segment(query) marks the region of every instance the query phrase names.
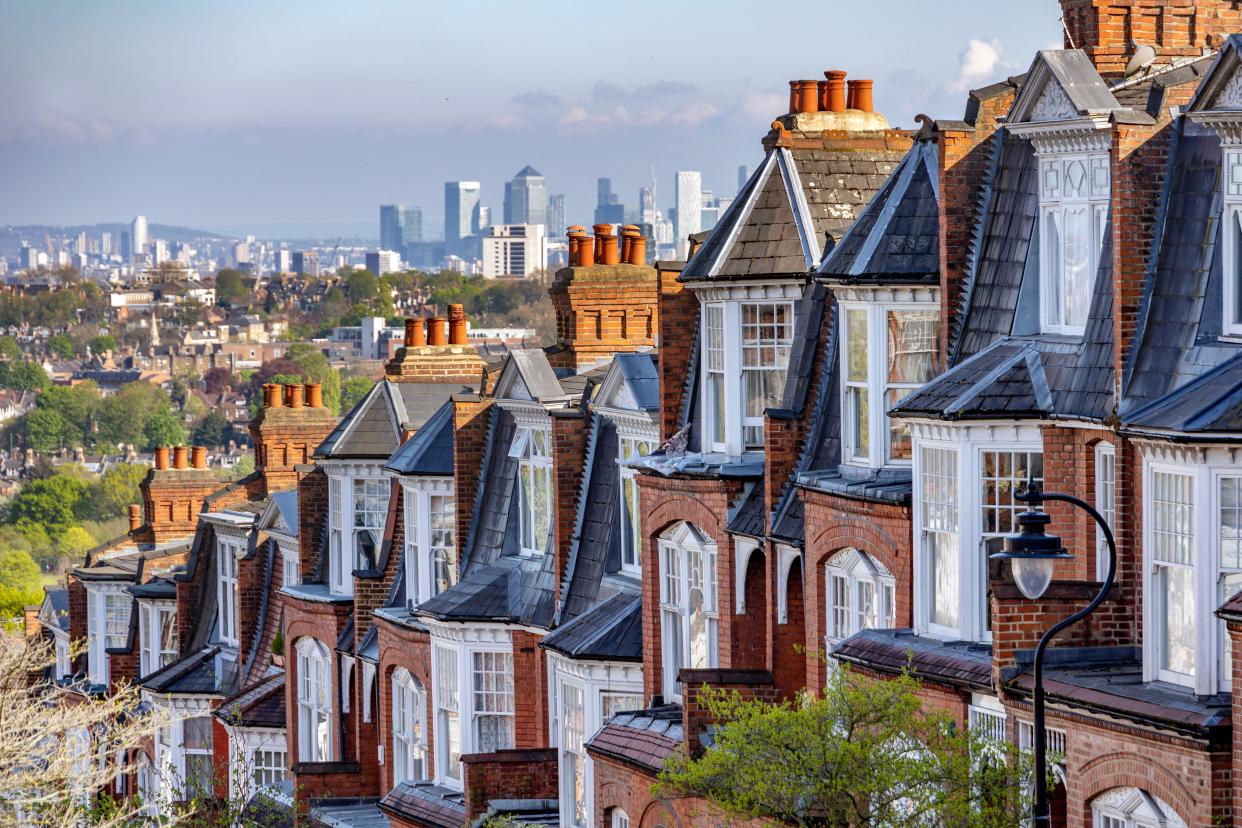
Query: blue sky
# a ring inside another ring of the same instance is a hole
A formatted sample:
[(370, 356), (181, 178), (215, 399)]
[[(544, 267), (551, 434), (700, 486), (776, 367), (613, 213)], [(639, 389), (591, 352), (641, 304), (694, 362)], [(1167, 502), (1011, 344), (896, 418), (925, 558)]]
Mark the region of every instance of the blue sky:
[(141, 211), (153, 221), (230, 231), (347, 233), (375, 226), (379, 203), (418, 203), (430, 228), (441, 228), (443, 180), (481, 179), (485, 203), (499, 210), (504, 181), (529, 162), (546, 175), (550, 192), (565, 192), (569, 223), (589, 223), (597, 176), (610, 176), (627, 204), (655, 170), (661, 207), (671, 204), (673, 172), (699, 168), (706, 188), (735, 190), (737, 164), (756, 164), (769, 122), (787, 109), (788, 79), (821, 77), (825, 68), (875, 80), (875, 104), (896, 126), (914, 126), (914, 114), (961, 118), (966, 89), (1026, 70), (1036, 50), (1060, 43), (1059, 5), (1053, 0), (961, 0), (934, 4), (915, 0), (647, 2), (608, 4), (459, 0), (449, 3), (368, 0), (239, 2), (0, 0), (5, 36), (0, 55), (0, 222), (64, 224), (124, 220)]

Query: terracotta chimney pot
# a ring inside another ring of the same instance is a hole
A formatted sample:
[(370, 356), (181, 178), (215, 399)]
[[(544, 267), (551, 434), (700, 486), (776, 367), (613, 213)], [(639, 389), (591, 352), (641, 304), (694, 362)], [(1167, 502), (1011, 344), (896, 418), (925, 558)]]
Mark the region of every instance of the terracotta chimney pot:
[(183, 445), (178, 445), (173, 448), (173, 469), (182, 470), (188, 468), (188, 447)]
[(165, 446), (160, 446), (155, 451), (155, 470), (166, 470), (170, 467), (169, 456), (169, 447)]
[(634, 232), (627, 228), (622, 230), (621, 239), (621, 249), (620, 258), (623, 263), (630, 263), (631, 259), (631, 248)]
[(205, 446), (197, 445), (191, 448), (191, 466), (195, 469), (207, 469), (207, 450)]
[(418, 326), (418, 321), (411, 317), (407, 317), (404, 321), (404, 334), (403, 345), (408, 347), (415, 345), (415, 331)]
[(800, 92), (799, 81), (793, 80), (789, 81), (790, 88), (789, 113), (793, 114), (797, 114), (800, 100)]
[(817, 81), (817, 92), (819, 111), (829, 111), (828, 106), (828, 84), (826, 80)]
[(846, 108), (846, 89), (845, 80), (847, 73), (842, 70), (828, 70), (824, 73), (827, 83), (827, 95), (828, 111), (835, 112), (844, 112)]
[(635, 235), (632, 239), (630, 246), (630, 256), (628, 260), (630, 264), (640, 266), (646, 266), (646, 239), (641, 235)]
[(571, 267), (578, 266), (580, 254), (580, 237), (571, 232), (567, 234), (568, 246), (568, 265)]
[(873, 112), (872, 89), (874, 81), (859, 79), (848, 81), (849, 93), (849, 108), (867, 112)]
[(798, 88), (798, 112), (805, 113), (812, 113), (818, 111), (818, 93), (817, 82), (813, 80), (803, 80), (797, 82)]
[(442, 317), (433, 317), (428, 320), (428, 344), (431, 346), (443, 346), (447, 344), (446, 331), (446, 319)]
[(131, 532), (140, 528), (142, 524), (141, 506), (137, 504), (131, 504), (128, 508), (129, 528)]
[(289, 405), (291, 408), (298, 409), (303, 407), (304, 400), (303, 395), (303, 384), (291, 384), (287, 386), (287, 391), (289, 398)]
[(307, 383), (305, 386), (305, 396), (307, 406), (311, 408), (323, 408), (322, 385), (319, 383)]
[(603, 259), (602, 264), (607, 265), (616, 265), (620, 263), (620, 255), (618, 247), (618, 238), (613, 235), (603, 236)]
[(449, 344), (463, 346), (467, 344), (467, 321), (463, 304), (450, 304), (448, 308), (449, 336)]

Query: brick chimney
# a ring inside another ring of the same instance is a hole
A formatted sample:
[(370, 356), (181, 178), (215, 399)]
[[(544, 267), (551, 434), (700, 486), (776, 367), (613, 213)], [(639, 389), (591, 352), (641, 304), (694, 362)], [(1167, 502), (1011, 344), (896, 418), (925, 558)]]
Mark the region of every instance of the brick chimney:
[(404, 345), (385, 366), (386, 379), (396, 382), (453, 383), (475, 386), (479, 383), (485, 363), (468, 339), (468, 323), (464, 308), (461, 304), (450, 304), (447, 317), (411, 318), (406, 320)]
[(618, 352), (633, 352), (643, 347), (655, 347), (659, 314), (658, 279), (654, 269), (646, 265), (646, 241), (634, 227), (623, 228), (620, 248), (610, 225), (595, 225), (596, 235), (594, 243), (576, 227), (572, 227), (577, 255), (571, 257), (570, 265), (557, 271), (549, 291), (556, 314), (558, 349), (549, 354), (549, 361), (555, 367), (575, 369), (593, 364)]
[[(262, 487), (254, 493), (259, 496), (269, 492), (295, 488), (299, 477), (296, 465), (308, 463), (315, 449), (335, 427), (337, 420), (322, 403), (322, 391), (318, 382), (304, 385), (290, 385), (268, 384), (263, 387), (264, 404), (256, 413), (249, 426), (254, 447), (256, 471), (261, 473)], [(296, 407), (286, 404), (286, 400), (297, 403)]]
[(189, 447), (177, 446), (172, 449), (173, 460), (170, 464), (168, 446), (156, 450), (156, 463), (140, 484), (142, 500), (142, 518), (140, 526), (135, 527), (136, 516), (130, 513), (131, 536), (134, 540), (160, 543), (193, 535), (205, 497), (220, 488), (220, 482), (211, 471), (205, 468), (191, 468), (189, 461)]
[(1065, 48), (1083, 49), (1105, 79), (1121, 76), (1134, 50), (1134, 43), (1153, 46), (1157, 53), (1157, 64), (1168, 64), (1180, 58), (1201, 55), (1205, 46), (1216, 49), (1225, 35), (1242, 30), (1242, 3), (1234, 0), (1072, 0), (1061, 0)]

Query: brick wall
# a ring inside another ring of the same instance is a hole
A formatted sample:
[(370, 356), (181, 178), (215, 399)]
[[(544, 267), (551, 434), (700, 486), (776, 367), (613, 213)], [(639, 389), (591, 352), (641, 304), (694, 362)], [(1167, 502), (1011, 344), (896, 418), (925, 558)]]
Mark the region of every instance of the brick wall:
[(658, 263), (659, 283), (659, 337), (658, 362), (661, 390), (661, 440), (666, 440), (678, 431), (680, 413), (684, 403), (685, 390), (699, 319), (699, 303), (694, 293), (685, 289), (677, 280), (681, 270), (681, 263)]
[(549, 744), (547, 668), (545, 651), (538, 645), (543, 636), (515, 628), (511, 633), (514, 666), (515, 746), (519, 748), (539, 748)]
[[(256, 470), (262, 473), (262, 491), (256, 492), (251, 496), (264, 496), (267, 492), (291, 489), (298, 485), (298, 465), (309, 463), (314, 451), (335, 427), (337, 420), (327, 408), (305, 406), (292, 408), (283, 405), (262, 407), (256, 413), (250, 424), (249, 429), (254, 447)], [(284, 393), (284, 387), (278, 387), (278, 397)]]
[[(1230, 621), (1227, 625), (1227, 633), (1231, 639), (1232, 651), (1231, 666), (1230, 664), (1232, 687), (1242, 689), (1242, 622)], [(1232, 767), (1242, 769), (1242, 704), (1234, 703), (1231, 707), (1232, 736), (1231, 741), (1231, 757)], [(1242, 815), (1242, 772), (1235, 777), (1231, 775), (1230, 786), (1230, 801), (1232, 813)]]
[(402, 346), (385, 366), (385, 374), (387, 378), (397, 382), (450, 383), (474, 386), (478, 384), (485, 364), (474, 345), (456, 346), (451, 345), (439, 346), (425, 345), (421, 346)]
[[(791, 696), (806, 687), (807, 663), (805, 650), (806, 638), (804, 583), (801, 556), (792, 563), (786, 576), (786, 620), (782, 623), (777, 620), (777, 612), (770, 613), (775, 627), (771, 636), (773, 643), (771, 666), (776, 686), (785, 697)], [(781, 577), (778, 569), (775, 576)], [(778, 559), (773, 555), (774, 562)]]
[(548, 355), (553, 367), (577, 368), (609, 358), (616, 353), (636, 351), (639, 347), (655, 347), (659, 312), (656, 271), (649, 267), (626, 264), (563, 268), (557, 272), (548, 291), (556, 314), (558, 342), (563, 348)]
[(479, 486), (489, 420), (491, 400), (472, 397), (454, 397), (454, 479), (457, 508), (456, 513), (457, 532), (456, 537), (458, 561), (464, 561), (466, 552), (465, 546), (469, 533), (476, 493)]
[(298, 483), (299, 525), (298, 535), (301, 578), (305, 582), (314, 581), (318, 566), (320, 551), (324, 542), (325, 517), (328, 513), (328, 476), (321, 467), (315, 466), (303, 473)]
[(710, 714), (702, 703), (704, 688), (734, 694), (746, 700), (777, 702), (782, 696), (771, 672), (763, 670), (719, 669), (682, 669), (680, 673), (683, 684), (683, 702), (682, 706), (683, 728), (687, 748), (695, 753), (701, 750), (700, 736), (705, 733), (710, 725), (719, 723), (718, 719)]
[(145, 526), (134, 534), (148, 536), (153, 543), (161, 543), (194, 535), (197, 524), (197, 517), (203, 506), (204, 499), (221, 486), (211, 470), (190, 468), (157, 470), (152, 467), (140, 485), (143, 501)]
[(579, 503), (586, 456), (586, 450), (590, 426), (585, 414), (578, 410), (552, 411), (552, 465), (554, 496), (554, 583), (557, 589), (556, 600), (559, 608), (561, 598), (560, 590), (569, 562)]
[(427, 752), (426, 759), (427, 776), (433, 776), (435, 750), (433, 718), (431, 707), (433, 680), (431, 673), (430, 635), (424, 630), (416, 630), (376, 618), (379, 656), (376, 681), (378, 685), (378, 709), (372, 712), (378, 735), (377, 742), (383, 744), (386, 759), (385, 766), (380, 769), (380, 795), (394, 787), (393, 773), (392, 704), (392, 674), (398, 667), (404, 667), (422, 684), (428, 708), (423, 711), (423, 721), (429, 724), (426, 729)]
[(826, 678), (826, 666), (823, 661), (827, 620), (825, 563), (845, 548), (854, 548), (866, 553), (886, 568), (895, 577), (896, 627), (912, 627), (913, 563), (911, 511), (908, 506), (867, 502), (804, 489), (806, 538), (804, 555), (805, 585), (804, 603), (806, 682), (812, 692), (822, 692)]
[(1061, 0), (1065, 29), (1065, 48), (1082, 48), (1105, 77), (1121, 76), (1133, 50), (1132, 42), (1157, 46), (1158, 64), (1165, 64), (1182, 57), (1198, 56), (1205, 45), (1219, 46), (1222, 37), (1242, 29), (1242, 6), (1233, 0), (1087, 0)]
[[(88, 595), (85, 587), (79, 579), (70, 573), (66, 578), (69, 610), (69, 636), (71, 644), (84, 644), (87, 636), (87, 603)], [(84, 648), (74, 660), (76, 669), (84, 670), (88, 659)]]
[(462, 757), (466, 813), (466, 824), (472, 824), (474, 819), (486, 811), (492, 799), (558, 799), (558, 763), (557, 750), (553, 748), (503, 750), (491, 753), (467, 754)]
[(609, 826), (614, 809), (624, 811), (629, 818), (631, 828), (688, 828), (692, 826), (709, 825), (718, 828), (756, 828), (773, 824), (763, 820), (749, 820), (727, 815), (703, 799), (679, 798), (656, 798), (651, 791), (656, 779), (653, 772), (623, 764), (607, 757), (593, 756), (595, 785), (593, 825)]

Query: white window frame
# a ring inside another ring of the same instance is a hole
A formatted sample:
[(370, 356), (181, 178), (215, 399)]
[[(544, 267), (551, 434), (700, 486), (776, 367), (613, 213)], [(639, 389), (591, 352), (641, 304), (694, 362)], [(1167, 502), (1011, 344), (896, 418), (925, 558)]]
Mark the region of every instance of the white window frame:
[(281, 552), (282, 568), (282, 587), (293, 587), (301, 584), (300, 561), (300, 551), (295, 547), (287, 547), (278, 543)]
[(118, 604), (123, 600), (129, 603), (125, 626), (128, 630), (129, 612), (132, 612), (132, 597), (128, 591), (128, 584), (113, 582), (86, 583), (87, 597), (87, 657), (88, 679), (92, 685), (107, 685), (110, 679), (109, 658), (106, 651), (112, 645), (109, 640), (108, 625), (108, 603)]
[(618, 456), (620, 478), (619, 483), (619, 509), (621, 532), (621, 570), (636, 575), (641, 575), (643, 546), (641, 500), (637, 482), (637, 471), (626, 464), (633, 460), (651, 453), (657, 445), (656, 436), (638, 436), (619, 434)]
[[(1096, 444), (1094, 451), (1095, 508), (1116, 534), (1116, 500), (1117, 478), (1116, 452), (1113, 443), (1101, 442)], [(1096, 526), (1096, 578), (1102, 582), (1107, 576), (1110, 554), (1103, 530)]]
[(393, 673), (391, 680), (392, 697), (393, 787), (403, 782), (414, 782), (427, 778), (426, 695), (420, 682), (404, 667), (399, 667)]
[(456, 583), (458, 574), (457, 562), (455, 494), (451, 478), (403, 478), (404, 568), (407, 607), (412, 609)]
[[(509, 457), (517, 460), (516, 479), (520, 529), (519, 536), (521, 554), (528, 556), (543, 555), (550, 540), (554, 519), (555, 504), (553, 488), (552, 437), (550, 426), (546, 428), (521, 425), (517, 429), (509, 450)], [(539, 488), (543, 488), (547, 514), (538, 515), (536, 501), (532, 500)]]
[[(432, 647), (433, 691), (435, 710), (435, 769), (436, 783), (458, 789), (462, 787), (463, 777), (460, 756), (467, 752), (463, 739), (462, 725), (461, 660), (457, 646), (436, 644)], [(458, 752), (453, 754), (454, 744)]]
[[(839, 307), (841, 324), (840, 355), (842, 382), (842, 457), (845, 464), (876, 468), (884, 466), (909, 467), (912, 459), (892, 456), (892, 437), (894, 422), (887, 412), (896, 399), (890, 401), (890, 391), (902, 392), (897, 399), (919, 387), (925, 382), (888, 382), (888, 313), (922, 313), (936, 315), (932, 343), (932, 356), (933, 376), (939, 357), (938, 347), (939, 305), (931, 302), (882, 302), (841, 301)], [(865, 379), (850, 380), (850, 329), (860, 318), (866, 333)], [(865, 445), (855, 423), (853, 408), (860, 397), (864, 398), (867, 410), (866, 421), (859, 424), (866, 428)]]
[[(336, 741), (333, 720), (333, 698), (331, 652), (325, 644), (311, 637), (303, 637), (298, 640), (295, 648), (297, 656), (297, 677), (296, 700), (298, 711), (298, 762), (331, 762), (335, 754)], [(325, 724), (326, 741), (316, 737), (315, 732), (321, 718)]]
[[(176, 605), (174, 601), (144, 601), (137, 601), (139, 607), (140, 663), (140, 676), (146, 676), (176, 661), (179, 657), (177, 633)], [(170, 621), (172, 634), (166, 641), (163, 635), (165, 617)]]
[(1108, 790), (1091, 801), (1093, 828), (1187, 828), (1187, 824), (1167, 803), (1146, 791), (1130, 787)]
[(67, 634), (58, 632), (54, 634), (54, 643), (56, 663), (56, 679), (62, 679), (72, 674), (72, 665), (70, 657), (70, 651), (69, 640)]
[(1239, 243), (1242, 239), (1242, 149), (1226, 149), (1223, 153), (1222, 187), (1223, 191), (1223, 299), (1222, 303), (1223, 323), (1222, 331), (1227, 336), (1242, 336), (1242, 247)]
[[(591, 798), (587, 788), (590, 783), (587, 767), (588, 760), (584, 745), (591, 734), (587, 733), (588, 711), (588, 691), (582, 684), (563, 680), (559, 684), (557, 696), (560, 707), (556, 720), (558, 724), (557, 743), (559, 754), (561, 814), (561, 824), (573, 828), (585, 828), (590, 824), (591, 816), (587, 809)], [(576, 699), (576, 709), (570, 710), (571, 701)], [(581, 789), (577, 786), (581, 780)]]
[[(914, 460), (913, 475), (916, 482), (913, 515), (916, 530), (914, 610), (916, 632), (943, 639), (988, 642), (992, 639), (989, 627), (990, 614), (987, 599), (987, 536), (983, 530), (983, 460), (985, 452), (1043, 453), (1042, 437), (1037, 426), (1025, 423), (976, 423), (957, 425), (912, 421)], [(956, 518), (956, 532), (949, 528), (937, 533), (928, 523), (923, 449), (955, 451), (956, 476), (951, 465), (945, 472), (946, 480), (956, 487), (956, 511), (947, 517)], [(931, 538), (934, 533), (957, 539), (957, 626), (936, 623), (933, 619), (933, 582)]]
[[(829, 653), (836, 643), (864, 629), (889, 629), (895, 626), (896, 579), (882, 563), (861, 550), (848, 548), (832, 555), (825, 564), (826, 649)], [(874, 623), (863, 620), (870, 618)]]
[[(378, 465), (356, 464), (325, 466), (329, 476), (329, 501), (328, 518), (329, 540), (329, 590), (334, 595), (352, 596), (354, 592), (354, 571), (362, 568), (360, 538), (365, 531), (371, 533), (377, 558), (382, 543), (391, 489), (390, 478)], [(379, 498), (383, 505), (377, 509), (360, 510), (360, 504), (368, 498), (365, 489), (368, 485), (379, 488), (369, 496)], [(378, 516), (376, 526), (356, 526), (360, 514)], [(364, 490), (358, 492), (360, 482)]]
[(235, 647), (239, 645), (238, 568), (238, 560), (242, 553), (241, 541), (233, 538), (218, 535), (216, 544), (217, 560), (217, 622), (218, 638), (220, 642)]
[[(740, 457), (745, 451), (763, 451), (764, 415), (748, 416), (745, 411), (746, 401), (744, 375), (749, 370), (787, 370), (796, 324), (796, 302), (791, 298), (756, 298), (704, 302), (701, 306), (700, 323), (704, 332), (701, 345), (703, 369), (700, 381), (701, 419), (701, 449)], [(746, 306), (781, 306), (786, 320), (778, 324), (784, 335), (749, 343), (744, 341), (747, 326), (744, 322)], [(745, 367), (746, 348), (771, 349), (775, 360), (774, 365)], [(723, 429), (718, 419), (722, 410), (724, 419)], [(716, 406), (718, 393), (724, 398)]]
[(619, 807), (613, 807), (610, 811), (610, 828), (631, 828), (631, 822), (627, 813)]
[[(489, 752), (514, 748), (516, 740), (514, 662), (510, 651), (474, 650), (470, 654), (471, 722), (472, 751), (477, 752)], [(498, 729), (491, 737), (496, 743), (484, 746), (484, 722), (493, 721)]]
[[(659, 540), (661, 642), (664, 696), (669, 700), (681, 702), (682, 692), (677, 675), (680, 669), (693, 667), (712, 668), (718, 666), (719, 654), (718, 630), (719, 620), (717, 573), (717, 544), (698, 528), (687, 522), (681, 522), (664, 533)], [(704, 664), (693, 665), (690, 651), (690, 643), (693, 635), (690, 596), (692, 586), (691, 565), (696, 557), (702, 581), (703, 604), (702, 611), (706, 651), (703, 655)]]
[[(1110, 159), (1108, 149), (1085, 152), (1039, 152), (1040, 200), (1039, 220), (1040, 258), (1040, 310), (1041, 330), (1045, 332), (1081, 336), (1084, 332), (1103, 246), (1103, 233), (1107, 226), (1110, 192)], [(1088, 228), (1085, 301), (1080, 324), (1061, 319), (1053, 303), (1053, 289), (1061, 290), (1065, 276), (1063, 259), (1065, 218), (1068, 210), (1086, 210), (1088, 220)], [(1065, 188), (1070, 172), (1076, 165), (1080, 165), (1085, 178), (1079, 191), (1071, 192)], [(1049, 231), (1054, 224), (1058, 230), (1055, 239)], [(1059, 248), (1055, 253), (1050, 245), (1055, 240)]]
[[(210, 795), (214, 788), (215, 777), (214, 758), (214, 722), (209, 711), (202, 714), (185, 718), (177, 723), (180, 734), (180, 748), (178, 752), (181, 766), (182, 798), (189, 794), (200, 796)], [(206, 764), (212, 777), (207, 780), (204, 789), (194, 790), (188, 788), (191, 781), (188, 758), (192, 756), (206, 757)], [(186, 724), (192, 720), (205, 720), (208, 738), (207, 744), (190, 747), (186, 735)]]
[(283, 746), (274, 744), (269, 746), (257, 747), (249, 752), (250, 773), (249, 783), (254, 790), (278, 789), (288, 776), (287, 752)]

